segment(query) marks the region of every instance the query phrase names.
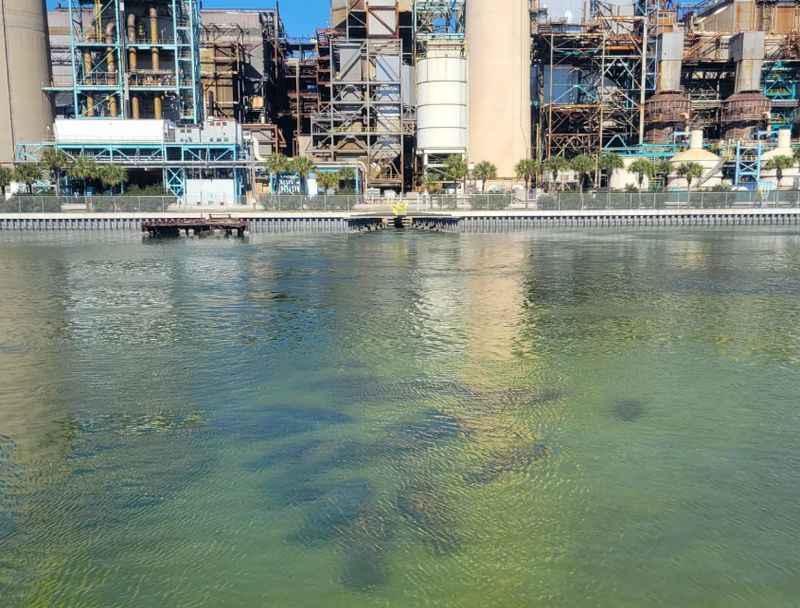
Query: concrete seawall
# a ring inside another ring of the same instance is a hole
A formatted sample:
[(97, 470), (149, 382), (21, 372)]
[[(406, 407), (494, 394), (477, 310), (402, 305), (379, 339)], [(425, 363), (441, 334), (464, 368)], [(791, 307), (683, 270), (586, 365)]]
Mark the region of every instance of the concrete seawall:
[[(512, 232), (552, 228), (651, 226), (756, 225), (800, 225), (800, 209), (676, 209), (672, 210), (566, 211), (503, 211), (431, 213), (409, 213), (402, 225), (413, 229), (457, 233), (479, 233)], [(208, 216), (197, 212), (159, 214), (147, 213), (46, 213), (0, 214), (0, 232), (142, 232), (142, 222), (166, 218), (194, 218)], [(283, 213), (242, 212), (229, 214), (233, 218), (245, 219), (250, 233), (342, 233), (371, 231), (395, 226), (395, 218), (384, 214), (341, 212), (287, 212)]]

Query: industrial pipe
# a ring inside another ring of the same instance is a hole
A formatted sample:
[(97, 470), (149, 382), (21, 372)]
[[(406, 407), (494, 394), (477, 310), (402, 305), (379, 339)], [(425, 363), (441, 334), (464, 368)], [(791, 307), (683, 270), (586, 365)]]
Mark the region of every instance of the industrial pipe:
[[(115, 22), (110, 22), (106, 25), (105, 32), (105, 42), (108, 47), (106, 51), (106, 65), (107, 83), (115, 85), (117, 80), (114, 42), (115, 26)], [(116, 117), (118, 112), (116, 95), (112, 93), (109, 100), (109, 112), (112, 117)]]
[(98, 42), (101, 40), (102, 32), (102, 0), (94, 0), (94, 40)]
[(135, 95), (131, 97), (131, 115), (133, 119), (140, 119), (140, 105), (138, 96)]
[(154, 97), (154, 105), (153, 103), (154, 111), (154, 119), (162, 119), (162, 98), (159, 94)]
[[(135, 45), (136, 41), (136, 14), (130, 13), (127, 17), (127, 40), (130, 45)], [(137, 50), (134, 46), (130, 46), (128, 53), (128, 71), (137, 71)]]
[[(149, 8), (150, 30), (150, 38), (151, 44), (156, 45), (158, 44), (158, 21), (157, 8), (153, 6)], [(151, 50), (152, 70), (157, 72), (160, 68), (159, 49), (154, 45)]]

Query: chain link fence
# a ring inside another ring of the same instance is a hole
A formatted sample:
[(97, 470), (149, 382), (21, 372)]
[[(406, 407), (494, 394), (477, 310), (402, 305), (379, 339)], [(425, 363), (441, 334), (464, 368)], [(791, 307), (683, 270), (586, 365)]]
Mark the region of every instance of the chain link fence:
[(531, 210), (550, 211), (656, 210), (704, 209), (800, 208), (800, 190), (771, 191), (689, 192), (684, 191), (651, 193), (593, 192), (582, 193), (570, 192), (542, 194), (526, 200), (517, 198), (511, 194), (432, 195), (422, 194), (402, 199), (364, 197), (360, 195), (265, 195), (249, 201), (241, 201), (241, 206), (218, 206), (211, 208), (181, 205), (179, 199), (171, 196), (127, 196), (61, 197), (49, 195), (17, 195), (5, 200), (0, 200), (0, 213), (105, 213), (207, 211), (324, 212), (391, 212), (397, 204), (404, 204), (408, 212), (507, 211)]
[(112, 213), (135, 212), (165, 212), (173, 210), (178, 205), (178, 201), (175, 197), (167, 196), (107, 196), (85, 197), (42, 195), (16, 195), (6, 200), (0, 200), (0, 213)]

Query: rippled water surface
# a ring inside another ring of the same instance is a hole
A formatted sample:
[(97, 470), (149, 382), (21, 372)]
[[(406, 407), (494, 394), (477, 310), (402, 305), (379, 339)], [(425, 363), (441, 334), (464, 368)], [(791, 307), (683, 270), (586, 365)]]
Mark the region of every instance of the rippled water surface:
[(800, 238), (793, 230), (690, 230), (543, 232), (531, 235), (332, 235), (141, 242), (137, 237), (0, 236), (0, 606), (14, 607), (268, 607), (456, 606), (460, 607), (797, 606), (800, 589)]

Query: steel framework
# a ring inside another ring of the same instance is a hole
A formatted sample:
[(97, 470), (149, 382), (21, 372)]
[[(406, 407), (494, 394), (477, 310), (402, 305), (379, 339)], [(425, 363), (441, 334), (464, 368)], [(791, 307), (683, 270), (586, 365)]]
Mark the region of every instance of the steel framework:
[(427, 50), (427, 43), (432, 40), (450, 40), (456, 43), (465, 41), (465, 0), (415, 0), (413, 8), (413, 17), (414, 29), (413, 34), (415, 59), (424, 57)]
[(535, 38), (535, 59), (539, 74), (539, 124), (543, 140), (540, 144), (544, 157), (598, 154), (603, 148), (628, 146), (644, 143), (644, 106), (646, 90), (647, 68), (646, 18), (642, 16), (618, 16), (597, 14), (592, 24), (563, 28), (553, 24), (541, 26)]
[[(200, 25), (198, 0), (162, 0), (147, 3), (131, 0), (68, 0), (70, 49), (73, 83), (73, 102), (76, 118), (130, 118), (138, 111), (131, 108), (131, 97), (150, 96), (163, 98), (167, 106), (166, 114), (178, 122), (196, 123), (202, 121), (202, 112), (199, 55)], [(158, 13), (154, 22), (158, 28), (148, 38), (144, 36), (144, 27), (130, 27), (128, 17), (144, 17), (143, 11), (152, 7)], [(147, 70), (134, 65), (137, 57), (148, 53), (155, 59)]]
[(398, 39), (378, 39), (358, 40), (330, 37), (327, 42), (330, 46), (330, 81), (319, 86), (327, 87), (320, 110), (311, 118), (312, 149), (314, 157), (324, 162), (364, 162), (366, 171), (365, 185), (369, 187), (402, 189), (404, 181), (404, 170), (406, 125), (402, 94), (402, 42)]

